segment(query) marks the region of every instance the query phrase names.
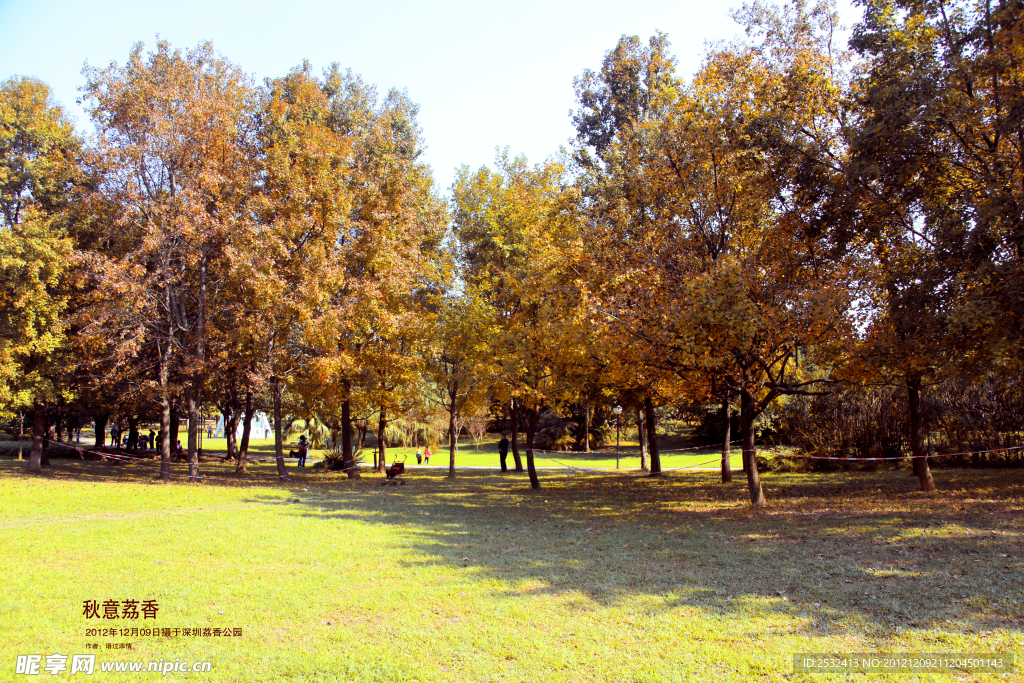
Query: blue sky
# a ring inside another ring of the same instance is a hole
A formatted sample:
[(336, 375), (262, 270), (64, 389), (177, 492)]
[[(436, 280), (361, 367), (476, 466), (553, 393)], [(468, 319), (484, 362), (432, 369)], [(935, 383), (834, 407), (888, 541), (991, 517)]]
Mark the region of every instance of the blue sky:
[[(512, 3), (449, 0), (442, 2), (319, 2), (315, 0), (230, 2), (215, 0), (144, 1), (108, 0), (0, 0), (0, 79), (13, 74), (35, 75), (51, 85), (58, 100), (68, 108), (84, 133), (91, 127), (75, 101), (85, 61), (96, 67), (124, 61), (133, 43), (141, 40), (151, 46), (158, 34), (180, 48), (210, 39), (217, 50), (259, 79), (281, 75), (308, 58), (317, 71), (335, 61), (361, 74), (383, 94), (391, 87), (404, 88), (420, 106), (420, 120), (428, 147), (426, 155), (442, 192), (449, 186), (460, 163), (475, 167), (493, 162), (496, 146), (538, 161), (556, 152), (573, 134), (569, 113), (574, 106), (572, 79), (586, 68), (598, 69), (603, 55), (625, 33), (647, 38), (657, 30), (667, 32), (679, 61), (679, 74), (687, 78), (698, 66), (707, 42), (732, 38), (741, 32), (728, 16), (732, 4), (693, 0), (654, 0), (566, 2), (525, 1)], [(844, 0), (840, 10), (850, 25), (857, 15)]]

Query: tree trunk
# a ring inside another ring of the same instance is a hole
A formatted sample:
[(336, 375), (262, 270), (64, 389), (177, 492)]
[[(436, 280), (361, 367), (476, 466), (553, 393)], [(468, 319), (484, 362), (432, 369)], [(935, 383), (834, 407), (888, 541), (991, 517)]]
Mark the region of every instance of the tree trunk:
[(722, 448), (721, 473), (721, 482), (728, 483), (732, 481), (730, 451), (731, 453), (731, 420), (732, 416), (730, 391), (726, 390), (722, 410), (724, 417), (724, 434)]
[(645, 422), (642, 411), (638, 408), (636, 411), (636, 421), (638, 432), (638, 438), (640, 445), (640, 467), (641, 471), (648, 471), (648, 456), (647, 439), (645, 431)]
[(926, 455), (923, 442), (923, 419), (920, 407), (920, 398), (921, 380), (919, 376), (908, 382), (908, 399), (910, 414), (911, 446), (913, 461), (919, 478), (922, 491), (933, 491), (937, 489), (934, 482)]
[(25, 447), (25, 411), (17, 411), (17, 461), (21, 462), (26, 459), (22, 457)]
[(32, 436), (32, 445), (28, 461), (27, 470), (32, 471), (41, 471), (42, 466), (43, 446), (45, 436), (46, 422), (46, 404), (34, 403), (33, 408), (34, 414)]
[(51, 437), (52, 439), (51, 426), (48, 417), (48, 403), (44, 403), (44, 438), (42, 443), (41, 462), (41, 467), (49, 467), (50, 465), (48, 454), (48, 450)]
[(160, 429), (160, 455), (161, 459), (160, 474), (160, 480), (166, 481), (170, 481), (170, 460), (172, 443), (171, 423), (175, 416), (171, 406), (171, 399), (165, 386), (162, 391), (161, 400)]
[(224, 415), (224, 436), (227, 441), (227, 460), (237, 460), (239, 456), (239, 424), (242, 420), (242, 407), (238, 403), (238, 394), (232, 394), (237, 397), (227, 405), (227, 409), (228, 415)]
[(199, 439), (201, 396), (203, 378), (201, 372), (194, 372), (190, 383), (185, 386), (185, 398), (188, 415), (188, 473), (190, 481), (199, 481), (199, 462), (198, 457)]
[(648, 448), (650, 455), (650, 476), (661, 476), (661, 465), (659, 452), (656, 439), (656, 432), (653, 403), (650, 397), (644, 399), (645, 424), (647, 434)]
[(225, 424), (227, 443), (227, 453), (229, 459), (237, 459), (239, 456), (239, 447), (237, 435), (237, 431), (238, 425), (242, 418), (241, 406), (235, 404), (230, 407), (231, 415), (230, 420), (226, 419)]
[(18, 414), (19, 416), (19, 433), (18, 437), (19, 441), (18, 454), (17, 461), (23, 461), (23, 453), (24, 411), (20, 409)]
[(753, 398), (748, 391), (744, 390), (741, 394), (741, 413), (740, 424), (743, 452), (743, 461), (744, 469), (747, 475), (749, 491), (752, 505), (760, 507), (767, 505), (760, 480), (756, 456), (754, 427), (755, 411)]
[(534, 459), (534, 437), (539, 423), (540, 409), (534, 408), (530, 408), (526, 410), (527, 424), (527, 468), (532, 489), (539, 490), (540, 486)]
[(244, 412), (242, 437), (238, 455), (238, 462), (236, 468), (236, 473), (246, 473), (247, 469), (247, 452), (249, 445), (251, 431), (253, 412), (253, 398), (251, 390), (247, 390), (246, 394)]
[(279, 477), (283, 479), (290, 479), (284, 463), (282, 426), (281, 403), (282, 389), (280, 383), (280, 378), (275, 375), (270, 378), (273, 400), (274, 419), (275, 451), (277, 469)]
[(174, 401), (171, 401), (170, 420), (170, 431), (168, 436), (171, 450), (173, 454), (177, 455), (177, 445), (179, 441), (180, 419), (180, 415), (178, 407)]
[(456, 479), (455, 463), (457, 443), (456, 424), (456, 404), (458, 392), (458, 380), (452, 384), (452, 388), (449, 392), (449, 397), (450, 401), (449, 406), (449, 470), (446, 478), (452, 479)]
[(171, 427), (172, 421), (178, 417), (173, 410), (169, 384), (169, 357), (165, 352), (161, 357), (158, 375), (161, 408), (160, 421), (160, 442), (159, 446), (161, 463), (160, 468), (160, 481), (170, 481), (170, 464), (171, 450), (176, 442), (176, 428), (172, 434)]
[(585, 404), (583, 405), (584, 419), (584, 452), (589, 453), (591, 452), (589, 440), (590, 426), (590, 406)]
[(95, 441), (94, 448), (98, 449), (105, 446), (106, 434), (105, 435), (107, 424), (110, 416), (106, 414), (98, 415), (100, 414), (94, 416), (95, 434)]
[[(202, 400), (202, 392), (204, 380), (204, 376), (201, 370), (197, 370), (193, 373), (191, 385), (191, 401), (188, 401), (188, 443), (189, 477), (190, 481), (199, 481), (199, 458)], [(203, 243), (199, 265), (199, 299), (197, 308), (198, 318), (198, 333), (195, 340), (196, 348), (195, 356), (200, 368), (205, 359), (206, 323), (205, 309), (206, 303), (207, 245)]]
[(522, 462), (519, 451), (518, 441), (520, 414), (520, 405), (514, 398), (512, 401), (512, 411), (511, 446), (515, 467), (515, 471), (520, 472), (524, 471)]
[(378, 448), (379, 454), (377, 466), (377, 471), (382, 474), (385, 470), (386, 450), (385, 438), (386, 420), (386, 408), (382, 406), (380, 412), (378, 434)]
[[(360, 478), (359, 472), (355, 468), (352, 438), (352, 432), (351, 403), (350, 398), (346, 398), (342, 405), (342, 442), (343, 466), (349, 479)], [(351, 389), (350, 384), (346, 382), (346, 389), (349, 393)]]
[(138, 449), (138, 442), (139, 434), (138, 430), (139, 416), (128, 416), (129, 432), (128, 450), (135, 453)]

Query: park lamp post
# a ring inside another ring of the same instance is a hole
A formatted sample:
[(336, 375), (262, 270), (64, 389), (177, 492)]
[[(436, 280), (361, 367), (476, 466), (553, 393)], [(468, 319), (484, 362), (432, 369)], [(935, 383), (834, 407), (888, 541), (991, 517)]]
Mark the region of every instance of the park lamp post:
[(622, 407), (618, 405), (615, 405), (612, 411), (616, 418), (616, 469), (619, 469), (620, 426), (620, 416), (622, 412)]

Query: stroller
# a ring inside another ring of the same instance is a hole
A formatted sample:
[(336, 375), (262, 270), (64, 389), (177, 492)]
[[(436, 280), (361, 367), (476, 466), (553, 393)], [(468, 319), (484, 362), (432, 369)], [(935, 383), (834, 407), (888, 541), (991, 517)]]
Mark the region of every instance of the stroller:
[(406, 483), (402, 475), (404, 475), (404, 467), (405, 459), (404, 455), (402, 461), (397, 461), (397, 455), (391, 466), (385, 468), (386, 479), (381, 483), (386, 486), (389, 482), (393, 485), (398, 485), (400, 482), (403, 486)]

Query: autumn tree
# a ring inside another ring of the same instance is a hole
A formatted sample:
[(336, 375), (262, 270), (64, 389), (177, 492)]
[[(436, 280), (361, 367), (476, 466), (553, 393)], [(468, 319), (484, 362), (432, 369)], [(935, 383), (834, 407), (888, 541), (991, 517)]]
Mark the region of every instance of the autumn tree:
[(524, 157), (509, 158), (507, 152), (497, 158), (497, 172), (484, 167), (473, 173), (463, 166), (453, 187), (455, 233), (459, 240), (466, 280), (480, 291), (495, 311), (493, 352), (496, 371), (492, 392), (513, 405), (513, 421), (524, 417), (527, 440), (527, 468), (533, 489), (540, 488), (534, 460), (534, 440), (544, 406), (554, 407), (569, 397), (569, 389), (557, 365), (571, 358), (564, 345), (576, 342), (571, 315), (584, 311), (570, 265), (578, 258), (579, 242), (575, 192), (565, 180), (563, 165), (553, 160), (530, 167)]
[(799, 3), (781, 11), (753, 4), (742, 13), (752, 41), (712, 50), (690, 87), (667, 95), (661, 115), (628, 126), (606, 153), (610, 187), (594, 201), (590, 222), (598, 300), (644, 345), (647, 366), (671, 370), (681, 378), (696, 371), (713, 376), (740, 399), (744, 462), (752, 503), (764, 505), (754, 446), (754, 418), (781, 394), (807, 392), (824, 379), (804, 374), (798, 362), (800, 351), (845, 338), (848, 271), (826, 247), (821, 195), (806, 190), (810, 178), (816, 184), (839, 174), (834, 162), (843, 155), (839, 92), (830, 40), (835, 14), (826, 6), (811, 8)]
[(355, 476), (351, 438), (353, 405), (357, 392), (363, 402), (374, 401), (384, 410), (382, 423), (386, 426), (389, 411), (398, 410), (421, 377), (423, 322), (417, 311), (434, 272), (432, 255), (441, 237), (444, 208), (434, 193), (428, 168), (419, 160), (423, 144), (416, 120), (417, 108), (406, 95), (393, 90), (379, 103), (374, 88), (334, 65), (317, 78), (306, 63), (285, 77), (270, 82), (260, 116), (263, 180), (255, 203), (259, 208), (259, 228), (249, 248), (260, 251), (255, 258), (236, 264), (239, 287), (255, 287), (254, 300), (265, 303), (253, 313), (265, 335), (262, 365), (281, 393), (285, 383), (305, 404), (323, 412), (317, 417), (333, 424), (338, 416), (345, 470)]
[(444, 409), (448, 416), (449, 454), (449, 467), (448, 478), (454, 479), (457, 441), (461, 418), (485, 405), (488, 389), (495, 369), (491, 362), (496, 327), (494, 309), (475, 287), (467, 285), (465, 291), (448, 293), (440, 296), (429, 319), (432, 332), (425, 366), (428, 394), (431, 400)]
[(119, 211), (108, 226), (117, 250), (87, 254), (95, 292), (91, 332), (119, 339), (122, 367), (128, 367), (143, 347), (150, 346), (158, 363), (149, 381), (156, 387), (161, 407), (162, 477), (168, 479), (173, 381), (180, 376), (188, 418), (189, 476), (198, 477), (198, 423), (207, 368), (209, 336), (226, 290), (226, 245), (251, 221), (246, 207), (253, 181), (251, 146), (252, 87), (244, 73), (205, 43), (189, 51), (174, 50), (166, 41), (158, 41), (153, 52), (145, 53), (142, 43), (135, 45), (126, 64), (86, 69), (85, 101), (98, 133), (97, 162), (105, 178), (99, 190)]

